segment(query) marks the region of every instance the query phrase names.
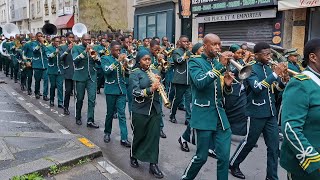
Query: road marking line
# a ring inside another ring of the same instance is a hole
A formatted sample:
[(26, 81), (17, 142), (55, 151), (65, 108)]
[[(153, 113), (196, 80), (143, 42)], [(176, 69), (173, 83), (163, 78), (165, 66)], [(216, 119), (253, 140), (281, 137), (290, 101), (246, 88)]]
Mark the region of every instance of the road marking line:
[(101, 161), (97, 163), (99, 164), (99, 165), (105, 169), (111, 174), (117, 173), (119, 172), (108, 163), (105, 161)]
[(10, 123), (23, 124), (28, 124), (28, 122), (12, 121), (0, 120), (0, 122)]
[(6, 110), (0, 110), (0, 112), (15, 113), (16, 113), (16, 111)]
[(23, 101), (26, 100), (22, 97), (18, 97), (19, 100)]
[(65, 129), (60, 129), (60, 132), (64, 134), (72, 134), (70, 132)]
[(12, 95), (16, 96), (18, 94), (16, 92), (12, 92), (11, 91)]
[(65, 117), (65, 115), (64, 114), (60, 114), (59, 117)]
[(31, 108), (32, 106), (33, 108), (33, 104), (31, 103), (26, 103), (27, 106)]
[(36, 113), (40, 115), (44, 113), (43, 112), (39, 110), (34, 110)]
[(86, 146), (90, 148), (94, 148), (96, 146), (94, 144), (90, 142), (87, 138), (78, 138), (79, 141)]

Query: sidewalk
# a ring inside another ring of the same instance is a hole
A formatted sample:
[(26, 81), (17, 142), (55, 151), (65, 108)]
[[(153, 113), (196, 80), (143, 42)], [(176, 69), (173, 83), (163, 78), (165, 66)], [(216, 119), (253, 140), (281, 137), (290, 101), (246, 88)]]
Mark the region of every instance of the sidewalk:
[[(34, 172), (38, 172), (42, 174), (47, 174), (51, 166), (56, 165), (60, 166), (64, 165), (76, 164), (79, 160), (88, 159), (93, 159), (102, 156), (101, 149), (87, 139), (78, 134), (72, 134), (53, 119), (45, 114), (35, 106), (28, 102), (8, 85), (1, 82), (0, 87), (0, 179), (3, 180), (8, 179), (14, 176), (28, 174)], [(6, 80), (1, 72), (0, 76), (0, 80)]]

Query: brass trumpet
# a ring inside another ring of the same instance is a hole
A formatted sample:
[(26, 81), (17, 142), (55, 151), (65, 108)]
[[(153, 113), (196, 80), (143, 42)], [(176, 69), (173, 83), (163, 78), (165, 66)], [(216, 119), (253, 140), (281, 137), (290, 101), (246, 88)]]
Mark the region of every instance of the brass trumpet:
[(126, 58), (122, 61), (120, 62), (121, 66), (122, 66), (127, 70), (131, 69), (135, 66), (136, 62), (137, 61), (133, 58), (131, 58), (131, 59), (127, 57), (128, 58)]
[[(159, 93), (162, 99), (163, 103), (165, 107), (170, 108), (171, 104), (165, 91), (164, 85), (161, 82), (160, 85), (158, 89), (157, 90)], [(152, 83), (156, 82), (157, 81), (158, 81), (155, 74), (152, 71), (150, 67), (146, 72)]]
[(166, 70), (170, 67), (170, 63), (167, 61), (161, 56), (163, 54), (158, 54), (157, 57), (158, 62), (161, 66), (162, 68)]
[[(299, 73), (288, 68), (287, 67), (287, 71), (290, 75), (294, 76), (299, 74)], [(271, 65), (272, 66), (277, 66), (279, 63), (275, 61), (274, 62), (271, 58), (271, 60), (269, 60), (269, 62)]]
[[(239, 78), (239, 79), (243, 80), (247, 78), (251, 75), (252, 71), (252, 67), (251, 65), (247, 65), (243, 66), (239, 63), (237, 62), (232, 58), (230, 58), (229, 61), (239, 72), (238, 76)], [(223, 55), (219, 52), (217, 52), (219, 57)]]

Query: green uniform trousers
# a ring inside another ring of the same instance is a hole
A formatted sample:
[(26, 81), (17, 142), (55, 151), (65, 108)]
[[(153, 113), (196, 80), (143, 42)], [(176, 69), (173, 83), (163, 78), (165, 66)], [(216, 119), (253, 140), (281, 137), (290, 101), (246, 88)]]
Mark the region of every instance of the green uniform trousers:
[(48, 96), (48, 78), (47, 69), (34, 69), (35, 88), (35, 94), (39, 94), (40, 92), (40, 84), (42, 78), (43, 80), (43, 96)]
[(106, 94), (107, 114), (106, 113), (105, 124), (105, 128), (104, 133), (107, 134), (111, 134), (112, 129), (113, 115), (116, 108), (118, 115), (119, 124), (121, 135), (121, 140), (127, 140), (128, 138), (128, 134), (126, 120), (125, 114), (126, 100), (126, 95), (114, 95)]
[(31, 89), (32, 83), (33, 69), (31, 68), (26, 68), (23, 70), (23, 74), (25, 75), (26, 80), (26, 84), (27, 90), (31, 92), (32, 91)]
[(54, 102), (55, 93), (55, 89), (57, 89), (58, 101), (58, 105), (63, 105), (63, 82), (64, 78), (63, 75), (60, 74), (56, 75), (49, 74), (50, 86), (50, 101), (53, 102)]
[(267, 147), (267, 178), (274, 180), (278, 179), (277, 171), (278, 167), (279, 147), (278, 126), (277, 117), (259, 118), (252, 118), (252, 117), (248, 120), (249, 126), (249, 131), (247, 136), (239, 145), (237, 149), (234, 154), (230, 160), (230, 165), (235, 166), (239, 166), (245, 159), (249, 153), (254, 147), (260, 136), (262, 132), (263, 134), (264, 140)]
[(91, 81), (93, 80), (88, 79), (87, 81), (76, 81), (75, 89), (76, 95), (76, 111), (75, 116), (76, 114), (76, 119), (81, 119), (81, 114), (83, 103), (84, 98), (85, 94), (85, 90), (87, 89), (88, 102), (87, 117), (87, 122), (94, 122), (94, 112), (96, 96), (96, 82)]
[[(9, 57), (5, 57), (5, 73), (7, 77), (9, 74), (10, 69), (10, 65), (12, 61), (13, 60), (9, 59)], [(12, 72), (11, 73), (13, 76)]]
[(217, 158), (217, 178), (212, 178), (219, 180), (227, 180), (228, 178), (229, 161), (231, 141), (231, 128), (224, 130), (222, 128), (221, 123), (218, 123), (217, 129), (216, 131), (208, 130), (201, 130), (195, 129), (196, 143), (197, 149), (196, 154), (191, 160), (184, 173), (182, 177), (183, 180), (192, 180), (196, 177), (202, 166), (206, 163), (208, 156), (208, 152), (210, 145), (215, 137), (216, 149), (215, 147)]
[(191, 117), (191, 112), (190, 105), (192, 100), (191, 97), (191, 89), (190, 85), (174, 84), (175, 88), (175, 97), (174, 95), (173, 103), (171, 108), (170, 117), (174, 117), (176, 114), (177, 109), (180, 104), (183, 100), (183, 96), (185, 98), (185, 102), (186, 116), (186, 120), (189, 121)]
[(296, 174), (289, 173), (287, 174), (288, 180), (319, 180), (320, 178), (320, 172), (317, 170), (312, 173), (310, 174), (307, 173), (298, 175)]
[[(191, 129), (190, 124), (188, 124), (186, 129), (182, 135), (182, 138), (186, 141), (195, 145), (196, 145), (195, 132), (196, 134), (195, 130), (196, 131), (195, 129)], [(211, 140), (209, 148), (210, 150), (215, 151), (215, 141), (214, 143), (215, 138), (215, 137), (212, 139)]]

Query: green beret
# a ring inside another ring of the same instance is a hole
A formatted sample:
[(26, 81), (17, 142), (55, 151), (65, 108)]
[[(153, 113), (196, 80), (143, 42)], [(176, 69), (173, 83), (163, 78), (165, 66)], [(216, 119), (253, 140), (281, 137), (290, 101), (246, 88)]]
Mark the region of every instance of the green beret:
[(234, 44), (230, 46), (229, 51), (232, 51), (230, 52), (234, 53), (240, 49), (242, 48), (237, 44)]
[(193, 46), (192, 51), (192, 53), (195, 55), (198, 50), (203, 46), (203, 43), (197, 43)]
[(295, 56), (299, 55), (296, 48), (291, 48), (293, 49), (288, 49), (284, 52), (284, 56), (287, 57), (291, 56), (289, 55), (294, 55)]
[(142, 50), (138, 51), (138, 53), (136, 57), (136, 63), (140, 63), (139, 62), (145, 55), (147, 55), (151, 56), (150, 52), (146, 50)]

